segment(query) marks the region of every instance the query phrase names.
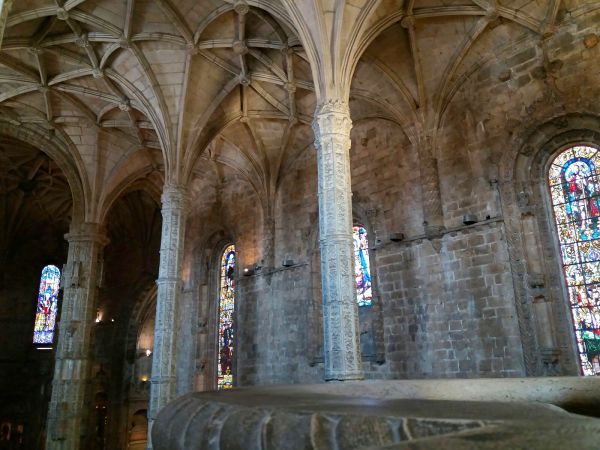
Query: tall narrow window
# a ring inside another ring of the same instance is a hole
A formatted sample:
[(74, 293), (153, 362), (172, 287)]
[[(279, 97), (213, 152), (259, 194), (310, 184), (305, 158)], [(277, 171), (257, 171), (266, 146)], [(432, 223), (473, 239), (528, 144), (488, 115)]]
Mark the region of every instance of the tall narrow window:
[(233, 387), (233, 370), (234, 336), (234, 329), (233, 316), (235, 304), (235, 245), (229, 245), (225, 249), (221, 257), (219, 299), (218, 343), (217, 380), (217, 385), (218, 389), (227, 389)]
[(600, 236), (599, 232), (600, 202), (599, 182), (597, 168), (600, 164), (600, 156), (598, 149), (587, 146), (575, 146), (564, 151), (554, 159), (549, 172), (549, 183), (554, 214), (560, 243), (563, 267), (567, 287), (573, 327), (580, 360), (581, 370), (584, 375), (600, 375)]
[(56, 266), (48, 265), (43, 268), (41, 276), (40, 285), (37, 303), (37, 309), (35, 321), (33, 343), (38, 344), (49, 344), (53, 343), (56, 318), (58, 307), (58, 294), (60, 282), (60, 271)]
[(369, 259), (368, 240), (367, 232), (365, 228), (361, 226), (354, 226), (353, 229), (354, 251), (355, 259), (355, 272), (358, 306), (370, 306), (372, 303), (372, 294), (371, 275)]

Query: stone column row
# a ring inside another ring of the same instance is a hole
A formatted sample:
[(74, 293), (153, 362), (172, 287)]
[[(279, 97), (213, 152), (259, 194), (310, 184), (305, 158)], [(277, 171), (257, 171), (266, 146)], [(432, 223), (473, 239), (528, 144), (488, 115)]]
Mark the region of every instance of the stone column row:
[(62, 275), (64, 288), (53, 379), (51, 399), (49, 406), (47, 439), (46, 446), (47, 450), (75, 450), (86, 447), (83, 443), (86, 434), (85, 425), (91, 409), (86, 403), (86, 393), (90, 384), (91, 370), (90, 353), (92, 328), (95, 317), (95, 304), (97, 294), (102, 251), (108, 241), (100, 226), (94, 223), (86, 223), (72, 227), (71, 232), (65, 236), (69, 243), (68, 259)]
[(347, 102), (339, 101), (328, 101), (323, 104), (316, 114), (313, 125), (318, 159), (318, 187), (322, 290), (323, 298), (325, 380), (345, 380), (362, 379), (363, 375), (360, 348), (358, 316), (354, 270), (352, 226), (352, 201), (350, 163), (349, 153), (351, 145), (350, 134), (352, 124)]

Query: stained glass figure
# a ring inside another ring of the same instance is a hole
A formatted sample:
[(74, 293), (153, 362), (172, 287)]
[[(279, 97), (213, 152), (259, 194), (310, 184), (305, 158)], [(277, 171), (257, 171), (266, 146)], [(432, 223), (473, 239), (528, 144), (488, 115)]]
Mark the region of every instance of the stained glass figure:
[(227, 389), (233, 387), (233, 369), (232, 365), (234, 350), (234, 329), (233, 316), (235, 304), (235, 245), (228, 245), (224, 251), (221, 258), (220, 277), (219, 303), (218, 348), (219, 351), (217, 365), (217, 383), (218, 389)]
[(48, 265), (42, 270), (34, 329), (33, 343), (38, 344), (53, 344), (55, 325), (58, 308), (58, 294), (60, 282), (60, 271), (56, 266)]
[(370, 266), (369, 260), (368, 239), (367, 232), (365, 228), (361, 226), (354, 226), (353, 229), (354, 253), (355, 259), (355, 274), (358, 306), (370, 306), (372, 303), (372, 290)]
[(583, 375), (600, 375), (600, 236), (599, 232), (600, 196), (597, 167), (600, 163), (600, 154), (596, 148), (585, 146), (575, 146), (564, 151), (554, 159), (549, 172), (549, 183), (552, 202), (561, 250), (562, 260), (572, 316), (572, 322)]

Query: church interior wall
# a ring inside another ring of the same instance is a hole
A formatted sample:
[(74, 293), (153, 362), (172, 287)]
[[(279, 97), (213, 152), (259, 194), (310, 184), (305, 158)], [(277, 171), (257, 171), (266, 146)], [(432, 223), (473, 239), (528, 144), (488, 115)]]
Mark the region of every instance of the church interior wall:
[[(559, 150), (578, 143), (600, 145), (599, 10), (590, 2), (577, 2), (577, 14), (562, 10), (553, 33), (536, 34), (502, 17), (491, 21), (490, 28), (464, 57), (443, 96), (416, 100), (417, 78), (403, 57), (392, 70), (381, 66), (411, 52), (402, 20), (381, 31), (358, 61), (351, 84), (349, 105), (353, 123), (350, 154), (353, 220), (367, 229), (373, 281), (373, 307), (359, 309), (364, 374), (367, 379), (487, 378), (579, 374), (559, 252), (545, 179), (548, 162)], [(155, 70), (156, 87), (148, 80), (126, 45), (106, 61), (155, 110), (166, 110), (163, 129), (127, 102), (104, 112), (104, 129), (66, 119), (52, 139), (68, 137), (94, 187), (84, 190), (88, 217), (98, 208), (110, 242), (106, 245), (93, 336), (90, 398), (106, 411), (106, 434), (98, 435), (98, 416), (93, 415), (86, 425), (95, 435), (94, 448), (143, 448), (149, 398), (161, 232), (160, 192), (170, 175), (162, 145), (168, 133), (185, 137), (181, 156), (189, 166), (187, 213), (180, 301), (177, 306), (177, 395), (216, 388), (219, 261), (226, 244), (236, 245), (236, 289), (234, 382), (238, 386), (323, 382), (324, 375), (322, 298), (316, 150), (309, 117), (317, 105), (314, 89), (260, 91), (225, 81), (230, 71), (171, 42), (140, 42), (137, 49)], [(35, 165), (33, 157), (21, 167), (13, 192), (0, 191), (6, 206), (0, 210), (0, 225), (11, 232), (0, 238), (0, 343), (3, 349), (0, 376), (0, 422), (25, 423), (29, 444), (44, 437), (43, 417), (31, 411), (46, 411), (53, 368), (52, 354), (34, 350), (30, 342), (39, 272), (46, 262), (67, 263), (67, 245), (62, 236), (70, 229), (72, 198), (62, 175), (60, 201), (39, 196), (53, 206), (48, 215), (61, 218), (52, 225), (36, 209), (23, 181)], [(422, 34), (421, 51), (436, 49), (439, 60), (429, 65), (423, 80), (425, 91), (452, 51), (437, 41), (447, 19), (431, 19)], [(131, 28), (140, 33), (151, 19), (159, 32), (179, 33), (153, 2), (140, 2), (149, 15), (136, 17)], [(206, 39), (234, 33), (235, 12), (229, 9), (203, 30)], [(439, 193), (430, 192), (422, 185), (423, 160), (429, 151), (437, 167)], [(437, 194), (443, 228), (437, 235), (426, 232), (427, 201)], [(26, 144), (2, 141), (0, 168), (14, 174), (14, 149), (31, 151)], [(139, 151), (122, 124), (125, 118), (139, 124), (144, 149)], [(255, 17), (247, 23), (252, 32), (274, 39), (275, 31)], [(309, 60), (297, 57), (296, 78), (311, 79)], [(297, 118), (278, 117), (296, 91)], [(56, 99), (55, 115), (76, 115), (64, 99)], [(12, 207), (31, 227), (16, 233)], [(214, 51), (225, 60), (236, 61), (240, 55), (227, 48)], [(282, 52), (269, 50), (275, 68), (284, 67)], [(119, 136), (107, 130), (109, 122), (119, 123)], [(185, 64), (189, 65), (189, 84), (183, 87)], [(201, 15), (196, 4), (185, 21)], [(33, 209), (19, 209), (17, 196)], [(457, 20), (454, 32), (465, 32)]]

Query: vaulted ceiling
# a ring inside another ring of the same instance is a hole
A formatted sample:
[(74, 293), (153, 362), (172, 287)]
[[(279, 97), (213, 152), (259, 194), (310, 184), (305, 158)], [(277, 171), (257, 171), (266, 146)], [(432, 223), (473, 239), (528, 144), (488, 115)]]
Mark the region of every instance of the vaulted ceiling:
[(272, 199), (280, 182), (301, 152), (311, 147), (313, 137), (310, 125), (316, 105), (326, 96), (351, 95), (354, 119), (381, 115), (398, 122), (413, 139), (419, 129), (436, 127), (462, 83), (492, 60), (499, 48), (508, 48), (528, 39), (548, 39), (560, 25), (599, 7), (596, 0), (366, 0), (347, 2), (328, 0), (245, 0), (21, 0), (13, 2), (5, 29), (0, 56), (0, 119), (2, 132), (9, 140), (17, 137), (49, 154), (67, 176), (84, 220), (102, 221), (115, 200), (133, 184), (145, 180), (154, 185), (166, 182), (187, 183), (193, 178), (222, 180), (224, 171), (234, 171), (251, 185), (261, 198)]

